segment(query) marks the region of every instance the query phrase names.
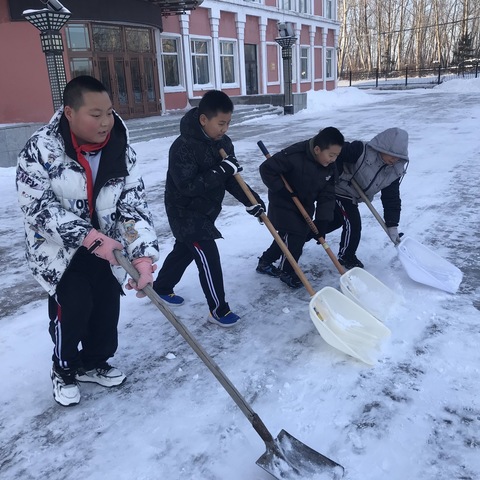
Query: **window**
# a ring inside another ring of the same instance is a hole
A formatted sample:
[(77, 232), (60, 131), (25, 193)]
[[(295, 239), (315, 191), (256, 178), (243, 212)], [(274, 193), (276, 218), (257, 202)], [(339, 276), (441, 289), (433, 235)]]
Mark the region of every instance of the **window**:
[(333, 19), (333, 0), (325, 0), (325, 17), (329, 19)]
[(121, 28), (116, 26), (98, 25), (93, 24), (92, 27), (92, 34), (94, 47), (95, 51), (108, 52), (120, 52), (124, 51), (123, 41), (121, 33)]
[(180, 56), (178, 39), (172, 38), (162, 38), (162, 53), (163, 65), (164, 85), (167, 87), (176, 87), (181, 85), (180, 72), (180, 64), (179, 60)]
[(310, 79), (310, 65), (309, 58), (310, 48), (308, 47), (300, 47), (300, 79), (305, 81)]
[(281, 4), (281, 8), (285, 10), (294, 10), (295, 4), (295, 0), (280, 0)]
[(82, 24), (67, 24), (66, 29), (66, 36), (68, 49), (72, 51), (83, 51), (90, 50), (90, 42), (88, 29), (86, 25)]
[(72, 78), (82, 75), (88, 75), (93, 76), (93, 64), (92, 59), (88, 58), (70, 58), (70, 66), (71, 74)]
[(192, 40), (191, 43), (192, 67), (194, 85), (204, 85), (210, 83), (209, 58), (209, 42), (205, 40)]
[(298, 12), (301, 13), (310, 13), (310, 0), (298, 0)]
[(329, 79), (333, 78), (333, 66), (334, 68), (333, 61), (333, 54), (334, 50), (332, 49), (327, 49), (326, 52), (326, 78)]
[(235, 83), (235, 54), (234, 56), (235, 48), (235, 43), (230, 41), (220, 41), (220, 58), (221, 66), (222, 84), (230, 84)]
[(141, 53), (150, 53), (152, 50), (151, 46), (152, 44), (150, 37), (150, 30), (143, 28), (136, 28), (126, 27), (125, 29), (127, 50), (134, 52)]

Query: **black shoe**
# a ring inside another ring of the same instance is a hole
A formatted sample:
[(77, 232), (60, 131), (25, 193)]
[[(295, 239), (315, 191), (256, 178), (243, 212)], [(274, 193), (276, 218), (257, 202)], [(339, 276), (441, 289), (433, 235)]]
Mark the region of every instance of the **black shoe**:
[(347, 269), (349, 270), (355, 267), (364, 268), (364, 264), (354, 255), (351, 257), (338, 257), (338, 259), (339, 263)]
[(259, 259), (258, 266), (257, 264), (256, 271), (261, 274), (265, 274), (274, 277), (280, 277), (282, 272), (279, 268), (276, 267), (272, 264), (265, 261), (261, 259)]
[(291, 274), (285, 272), (281, 272), (280, 280), (290, 287), (290, 288), (297, 289), (302, 287), (302, 283), (300, 279), (293, 273)]

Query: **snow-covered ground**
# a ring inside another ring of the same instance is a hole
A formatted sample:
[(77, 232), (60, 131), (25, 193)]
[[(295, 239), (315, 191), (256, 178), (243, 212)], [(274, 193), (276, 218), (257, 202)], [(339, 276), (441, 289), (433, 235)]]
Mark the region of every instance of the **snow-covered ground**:
[[(304, 289), (292, 291), (278, 280), (255, 273), (257, 258), (273, 240), (267, 229), (245, 213), (244, 207), (227, 195), (223, 211), (217, 223), (225, 239), (219, 240), (228, 302), (243, 319), (237, 327), (226, 331), (206, 322), (207, 309), (193, 264), (176, 289), (187, 301), (174, 311), (259, 415), (275, 437), (282, 428), (345, 467), (345, 480), (478, 480), (480, 476), (480, 335), (479, 170), (480, 80), (452, 81), (433, 89), (398, 92), (368, 92), (353, 88), (309, 94), (309, 109), (292, 116), (254, 120), (231, 128), (238, 158), (244, 165), (243, 177), (266, 199), (266, 191), (257, 172), (263, 157), (255, 143), (262, 139), (271, 152), (314, 135), (319, 129), (331, 125), (340, 128), (348, 140), (369, 139), (385, 128), (397, 126), (410, 132), (410, 167), (401, 187), (403, 204), (400, 229), (464, 271), (464, 279), (456, 295), (411, 281), (400, 263), (394, 246), (363, 204), (363, 236), (358, 253), (367, 270), (401, 297), (385, 322), (393, 334), (383, 344), (377, 365), (371, 367), (327, 345), (309, 318), (309, 296)], [(22, 225), (14, 187), (14, 168), (0, 169), (2, 198), (0, 252), (2, 261), (0, 323), (0, 479), (85, 480), (266, 480), (271, 477), (254, 463), (266, 447), (237, 406), (173, 327), (147, 299), (139, 300), (130, 291), (122, 302), (119, 349), (112, 362), (128, 374), (127, 384), (111, 391), (95, 385), (82, 385), (81, 405), (66, 409), (53, 402), (49, 372), (52, 345), (47, 330), (46, 296), (34, 283), (24, 263)], [(170, 137), (136, 144), (164, 257), (174, 245), (162, 206), (164, 182)], [(339, 287), (339, 274), (321, 247), (310, 241), (299, 263), (316, 292), (325, 286)], [(334, 232), (327, 239), (336, 253), (340, 232)], [(373, 204), (381, 211), (378, 197)]]

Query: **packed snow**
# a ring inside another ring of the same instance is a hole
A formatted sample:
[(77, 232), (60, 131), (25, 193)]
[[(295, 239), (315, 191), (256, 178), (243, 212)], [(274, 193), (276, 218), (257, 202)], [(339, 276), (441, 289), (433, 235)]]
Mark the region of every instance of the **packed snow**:
[[(308, 108), (297, 115), (260, 118), (230, 127), (244, 179), (267, 200), (266, 190), (257, 171), (263, 158), (256, 144), (261, 139), (272, 153), (292, 143), (309, 138), (325, 126), (337, 126), (348, 140), (368, 140), (387, 127), (401, 127), (409, 132), (410, 165), (401, 186), (402, 206), (400, 230), (463, 271), (464, 276), (458, 292), (454, 294), (413, 281), (400, 263), (395, 247), (365, 205), (361, 206), (363, 229), (358, 255), (367, 271), (397, 295), (384, 322), (392, 334), (382, 342), (372, 367), (327, 344), (309, 317), (309, 294), (303, 289), (293, 291), (277, 279), (256, 274), (257, 259), (273, 240), (268, 230), (245, 212), (245, 208), (228, 194), (217, 224), (224, 237), (219, 243), (229, 306), (243, 318), (235, 328), (226, 330), (206, 322), (207, 309), (194, 264), (190, 266), (176, 290), (187, 302), (173, 312), (218, 365), (275, 437), (282, 429), (344, 467), (346, 480), (478, 480), (480, 476), (480, 334), (479, 171), (480, 79), (450, 81), (435, 88), (403, 91), (374, 91), (343, 88), (330, 92), (308, 92)], [(0, 307), (0, 479), (99, 480), (266, 480), (273, 477), (254, 463), (265, 452), (265, 444), (219, 382), (158, 309), (147, 299), (138, 300), (131, 291), (123, 298), (119, 331), (120, 345), (112, 363), (129, 375), (126, 384), (114, 390), (91, 384), (81, 384), (81, 404), (67, 409), (54, 403), (49, 375), (52, 345), (48, 332), (46, 294), (35, 284), (24, 262), (23, 228), (14, 185), (15, 168), (0, 168), (0, 183), (3, 201), (0, 243), (2, 301)], [(175, 136), (134, 144), (139, 156), (161, 246), (161, 263), (174, 243), (164, 212), (163, 193), (169, 147)], [(327, 285), (339, 289), (340, 275), (320, 245), (310, 241), (298, 263), (317, 292)], [(340, 231), (326, 237), (336, 254)], [(373, 204), (382, 213), (378, 196)]]

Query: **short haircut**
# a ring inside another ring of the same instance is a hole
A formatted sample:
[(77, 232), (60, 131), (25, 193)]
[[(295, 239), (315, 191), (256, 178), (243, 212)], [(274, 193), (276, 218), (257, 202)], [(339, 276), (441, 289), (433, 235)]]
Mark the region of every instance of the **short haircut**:
[(337, 145), (343, 147), (345, 141), (343, 135), (337, 128), (333, 127), (327, 127), (321, 130), (320, 130), (318, 134), (314, 137), (313, 141), (313, 145), (318, 147), (322, 150), (328, 149), (331, 145)]
[(92, 76), (82, 75), (75, 78), (68, 82), (63, 93), (63, 105), (71, 107), (74, 110), (78, 110), (84, 103), (83, 94), (89, 92), (108, 92), (105, 86), (98, 80)]
[(233, 103), (229, 96), (223, 92), (218, 90), (210, 90), (205, 93), (199, 103), (198, 110), (199, 116), (203, 114), (210, 120), (212, 118), (218, 115), (219, 112), (226, 113), (232, 113), (234, 109)]

